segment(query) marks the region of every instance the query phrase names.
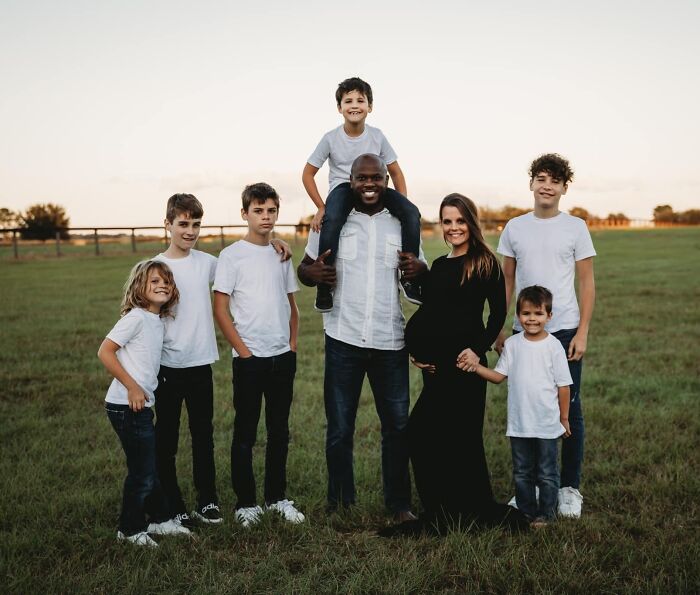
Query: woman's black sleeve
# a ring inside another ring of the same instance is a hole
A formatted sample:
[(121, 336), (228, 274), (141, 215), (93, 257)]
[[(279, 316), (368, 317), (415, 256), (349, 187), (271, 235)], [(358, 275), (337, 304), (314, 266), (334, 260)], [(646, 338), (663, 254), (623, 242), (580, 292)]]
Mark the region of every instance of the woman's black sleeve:
[(472, 349), (481, 356), (486, 353), (497, 338), (505, 322), (507, 313), (506, 306), (505, 281), (504, 275), (498, 262), (494, 257), (493, 267), (489, 279), (485, 281), (486, 285), (486, 299), (489, 305), (489, 314), (483, 338), (484, 342)]

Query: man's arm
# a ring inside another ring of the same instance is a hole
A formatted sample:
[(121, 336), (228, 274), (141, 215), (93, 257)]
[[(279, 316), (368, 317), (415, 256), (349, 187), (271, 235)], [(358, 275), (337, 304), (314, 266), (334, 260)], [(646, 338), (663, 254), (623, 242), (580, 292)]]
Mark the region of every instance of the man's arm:
[(577, 361), (581, 359), (585, 353), (587, 348), (587, 339), (595, 301), (595, 287), (593, 267), (593, 258), (589, 257), (576, 262), (576, 274), (578, 279), (578, 283), (580, 307), (580, 320), (578, 330), (576, 334), (570, 342), (567, 356), (569, 360)]
[(317, 208), (317, 212), (314, 216), (311, 223), (311, 228), (315, 231), (319, 231), (322, 218), (325, 212), (325, 204), (318, 190), (315, 180), (315, 175), (320, 169), (308, 163), (306, 163), (303, 170), (302, 177), (302, 183), (309, 196)]
[(253, 355), (242, 340), (234, 325), (229, 312), (229, 303), (230, 297), (229, 295), (218, 291), (214, 291), (214, 306), (213, 311), (214, 317), (218, 325), (227, 341), (240, 357), (247, 358)]
[(291, 307), (290, 322), (290, 348), (293, 352), (297, 352), (297, 342), (299, 326), (299, 311), (295, 301), (294, 293), (288, 293), (288, 299)]
[[(504, 274), (506, 298), (506, 315), (509, 310), (512, 299), (515, 283), (515, 277), (517, 262), (515, 258), (510, 256), (504, 256), (503, 258), (502, 269)], [(496, 340), (494, 347), (498, 354), (501, 354), (506, 337), (505, 327), (499, 334)]]
[(407, 196), (407, 188), (405, 178), (403, 173), (397, 161), (395, 161), (388, 165), (387, 168), (388, 173), (393, 183), (395, 190), (405, 196)]
[(325, 265), (325, 258), (331, 253), (330, 248), (314, 260), (307, 253), (297, 268), (297, 274), (300, 281), (305, 285), (311, 287), (315, 286), (321, 283), (334, 286), (336, 282), (336, 274), (335, 267), (330, 265)]

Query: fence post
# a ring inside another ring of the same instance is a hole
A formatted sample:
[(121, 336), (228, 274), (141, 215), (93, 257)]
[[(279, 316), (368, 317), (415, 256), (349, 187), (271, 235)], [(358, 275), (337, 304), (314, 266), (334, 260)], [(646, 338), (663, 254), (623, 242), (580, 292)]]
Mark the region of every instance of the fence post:
[(60, 236), (60, 231), (56, 231), (55, 237), (56, 249), (56, 253), (57, 257), (61, 257), (60, 241), (61, 237)]
[(95, 254), (99, 256), (100, 254), (99, 244), (98, 229), (96, 228), (94, 229), (95, 249)]
[(136, 253), (136, 243), (135, 232), (135, 228), (131, 228), (131, 238), (132, 252)]
[(220, 234), (221, 248), (223, 249), (225, 246), (224, 226), (220, 226)]
[(17, 231), (13, 229), (12, 241), (13, 245), (14, 257), (15, 259), (19, 259), (18, 248), (18, 244)]

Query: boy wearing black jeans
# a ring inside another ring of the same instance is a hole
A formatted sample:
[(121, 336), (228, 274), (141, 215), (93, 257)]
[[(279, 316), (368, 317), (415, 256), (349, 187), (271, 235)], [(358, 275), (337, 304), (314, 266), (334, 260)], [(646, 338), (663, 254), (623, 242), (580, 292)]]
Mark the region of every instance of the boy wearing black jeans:
[(235, 520), (246, 528), (258, 523), (264, 511), (256, 502), (256, 489), (251, 458), (264, 395), (265, 399), (265, 418), (267, 434), (264, 493), (265, 509), (275, 511), (291, 524), (303, 522), (305, 517), (286, 496), (286, 466), (289, 438), (288, 420), (293, 394), (293, 383), (296, 370), (296, 347), (298, 328), (298, 310), (293, 295), (298, 289), (291, 261), (281, 262), (269, 240), (279, 212), (279, 198), (275, 190), (264, 182), (245, 187), (242, 196), (242, 218), (248, 223), (248, 232), (243, 239), (226, 248), (220, 253), (214, 285), (214, 317), (233, 351), (233, 402), (235, 413), (231, 455), (232, 486), (237, 498)]

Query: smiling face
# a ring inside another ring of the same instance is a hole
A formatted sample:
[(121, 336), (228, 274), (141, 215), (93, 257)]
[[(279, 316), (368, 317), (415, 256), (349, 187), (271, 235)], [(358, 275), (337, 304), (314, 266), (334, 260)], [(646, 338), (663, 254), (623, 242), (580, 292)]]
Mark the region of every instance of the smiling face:
[(278, 217), (279, 209), (275, 199), (268, 198), (263, 201), (253, 200), (248, 207), (247, 211), (243, 209), (241, 211), (242, 218), (248, 223), (248, 233), (245, 238), (253, 243), (262, 244), (269, 243), (269, 238)]
[(359, 91), (353, 90), (343, 95), (338, 106), (339, 113), (343, 116), (345, 123), (351, 127), (356, 127), (363, 124), (367, 116), (372, 110), (372, 106), (368, 101), (365, 95)]
[(468, 223), (458, 208), (454, 206), (447, 206), (442, 207), (440, 219), (444, 240), (452, 246), (452, 256), (460, 256), (466, 254), (468, 250), (468, 244), (470, 235)]
[(541, 171), (534, 175), (530, 183), (530, 189), (533, 193), (535, 201), (535, 210), (537, 215), (539, 212), (553, 214), (557, 214), (560, 198), (567, 193), (568, 185), (561, 179), (556, 177), (545, 171)]
[(168, 302), (173, 292), (173, 288), (169, 281), (164, 277), (158, 268), (154, 267), (149, 271), (145, 291), (145, 298), (149, 305), (148, 310), (155, 314), (160, 313), (161, 307)]
[(519, 311), (517, 315), (520, 322), (527, 337), (532, 340), (537, 340), (546, 337), (545, 324), (552, 318), (552, 313), (547, 311), (544, 304), (534, 304), (528, 300), (523, 300), (519, 307)]
[(353, 164), (350, 181), (351, 189), (355, 196), (355, 210), (369, 214), (377, 213), (384, 208), (382, 198), (388, 184), (388, 177), (386, 168), (381, 160), (373, 155), (364, 155), (357, 158)]
[(171, 240), (170, 249), (182, 255), (187, 255), (194, 246), (199, 236), (201, 228), (201, 218), (193, 218), (187, 213), (182, 213), (175, 216), (172, 223), (166, 219), (165, 224), (166, 230), (171, 234)]

